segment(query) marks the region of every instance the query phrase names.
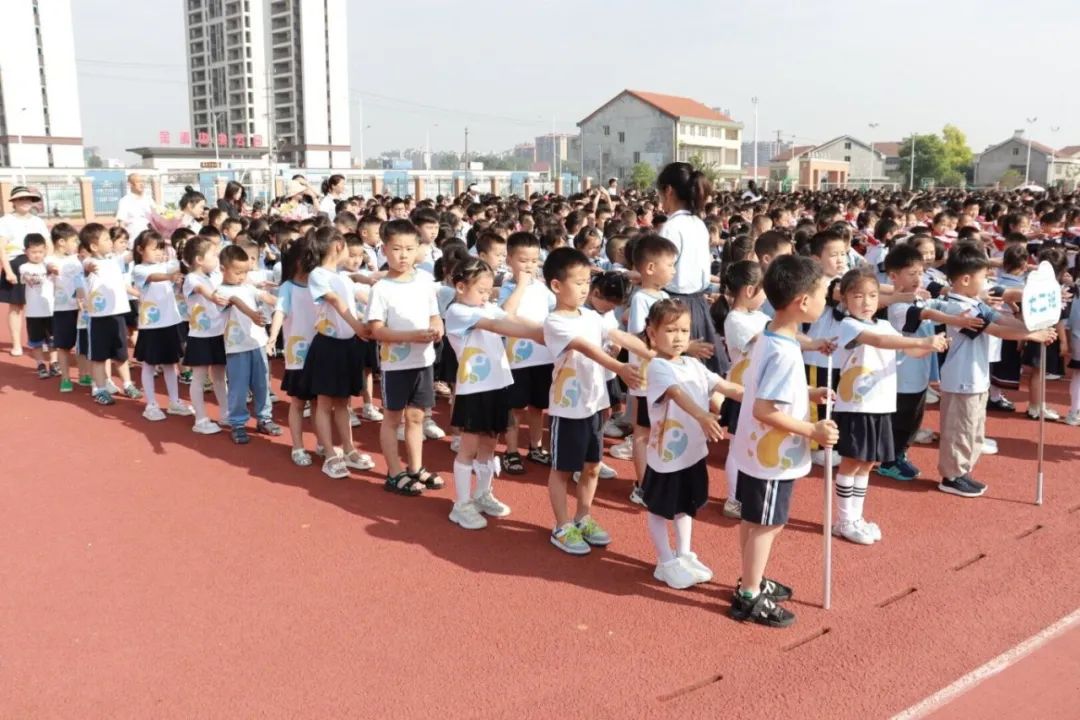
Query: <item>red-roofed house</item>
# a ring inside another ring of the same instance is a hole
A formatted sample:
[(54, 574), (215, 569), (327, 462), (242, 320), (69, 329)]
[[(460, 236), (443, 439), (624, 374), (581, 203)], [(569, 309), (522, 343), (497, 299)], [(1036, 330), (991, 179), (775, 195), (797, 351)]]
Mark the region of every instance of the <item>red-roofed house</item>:
[[(1027, 177), (1029, 182), (1046, 187), (1058, 184), (1074, 187), (1080, 175), (1080, 158), (1076, 154), (1080, 147), (1074, 146), (1067, 147), (1058, 152), (1046, 145), (1026, 138), (1022, 129), (1015, 131), (1013, 136), (1003, 142), (990, 146), (975, 158), (975, 184), (981, 186), (994, 185), (1008, 170), (1015, 170), (1020, 177)], [(1030, 169), (1028, 169), (1028, 155), (1030, 145)]]
[(624, 90), (578, 123), (581, 133), (585, 174), (604, 182), (611, 177), (627, 179), (632, 167), (639, 162), (647, 163), (658, 169), (675, 160), (685, 161), (695, 155), (716, 168), (721, 178), (736, 184), (742, 172), (741, 159), (742, 124), (735, 121), (727, 114), (689, 98), (632, 90)]

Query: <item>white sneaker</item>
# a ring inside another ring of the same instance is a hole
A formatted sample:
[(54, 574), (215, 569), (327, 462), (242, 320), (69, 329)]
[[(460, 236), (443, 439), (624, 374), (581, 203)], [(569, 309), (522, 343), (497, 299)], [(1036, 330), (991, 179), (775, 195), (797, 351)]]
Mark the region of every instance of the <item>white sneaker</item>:
[(303, 408), (302, 415), (303, 418), (310, 418), (312, 413), (312, 405), (310, 401), (306, 401)]
[(697, 583), (703, 583), (708, 582), (713, 578), (713, 574), (712, 570), (702, 563), (698, 558), (696, 553), (692, 552), (679, 556), (679, 559), (694, 578)]
[(179, 402), (181, 403), (170, 403), (167, 409), (167, 415), (184, 416), (193, 416), (195, 413), (193, 408), (189, 405)]
[(216, 423), (208, 418), (204, 418), (194, 423), (192, 431), (198, 434), (209, 435), (220, 433), (222, 428)]
[(382, 421), (384, 418), (383, 414), (373, 405), (365, 404), (362, 409), (361, 413), (361, 417), (365, 420), (376, 422)]
[(987, 438), (984, 438), (981, 455), (994, 455), (998, 454), (998, 446), (995, 440)]
[(348, 410), (350, 425), (353, 428), (361, 426), (361, 420), (356, 414), (354, 410), (350, 407)]
[(425, 438), (435, 440), (444, 438), (446, 434), (435, 422), (432, 418), (425, 418), (423, 422), (423, 434)]
[(643, 495), (643, 491), (640, 485), (635, 484), (630, 494), (629, 498), (632, 503), (645, 507), (646, 503)]
[[(1044, 404), (1042, 407), (1042, 413), (1046, 420), (1051, 421), (1058, 421), (1062, 418), (1058, 412)], [(1029, 406), (1027, 413), (1028, 417), (1032, 419), (1039, 419), (1039, 409)]]
[(871, 534), (875, 542), (881, 541), (882, 535), (880, 528), (876, 523), (862, 519), (861, 522)]
[(741, 519), (741, 502), (733, 498), (729, 498), (725, 500), (722, 513), (725, 517), (736, 519)]
[(916, 444), (932, 444), (936, 439), (935, 434), (932, 430), (925, 428), (921, 428), (914, 435), (912, 442)]
[(1071, 426), (1080, 426), (1080, 411), (1070, 411), (1066, 416), (1064, 420), (1065, 423)]
[(925, 401), (927, 405), (939, 404), (940, 397), (939, 393), (931, 387), (927, 387), (926, 396)]
[(678, 557), (670, 561), (658, 564), (654, 571), (654, 578), (657, 580), (666, 584), (671, 588), (679, 590), (688, 588), (692, 586), (697, 582), (694, 576), (688, 568), (683, 564)]
[(157, 406), (147, 406), (142, 414), (145, 419), (152, 422), (164, 421), (166, 417), (165, 413)]
[(405, 434), (404, 425), (399, 424), (396, 431), (396, 438), (398, 442), (404, 442), (405, 438)]
[[(826, 458), (826, 450), (817, 450), (812, 452), (812, 460), (813, 464), (824, 467)], [(839, 467), (841, 459), (838, 452), (832, 451), (832, 467)]]
[(601, 461), (599, 464), (599, 479), (611, 479), (617, 477), (617, 472), (612, 468), (608, 466)]
[(1062, 375), (1054, 373), (1046, 373), (1046, 381), (1056, 381), (1062, 379)]
[(455, 435), (452, 439), (450, 445), (451, 451), (455, 453), (459, 451), (461, 443), (461, 435)]
[(615, 445), (610, 449), (609, 454), (616, 459), (625, 460), (633, 460), (633, 443), (632, 436), (627, 436), (623, 442)]
[(110, 378), (106, 383), (105, 389), (112, 395), (118, 395), (121, 391), (120, 389)]
[(604, 437), (621, 438), (625, 436), (625, 431), (615, 423), (613, 419), (609, 419), (604, 425), (602, 430)]
[(838, 536), (857, 544), (866, 545), (872, 545), (875, 541), (873, 532), (860, 520), (855, 521), (842, 521), (833, 525), (832, 532), (834, 536)]
[(344, 464), (350, 468), (363, 471), (369, 470), (375, 467), (375, 464), (370, 456), (354, 450), (353, 452), (343, 456)]
[(497, 499), (490, 489), (481, 495), (473, 499), (472, 503), (479, 512), (494, 517), (505, 517), (511, 514), (511, 508)]
[(465, 529), (472, 530), (482, 529), (486, 527), (488, 522), (479, 511), (475, 503), (471, 501), (463, 504), (455, 503), (449, 517), (450, 520)]

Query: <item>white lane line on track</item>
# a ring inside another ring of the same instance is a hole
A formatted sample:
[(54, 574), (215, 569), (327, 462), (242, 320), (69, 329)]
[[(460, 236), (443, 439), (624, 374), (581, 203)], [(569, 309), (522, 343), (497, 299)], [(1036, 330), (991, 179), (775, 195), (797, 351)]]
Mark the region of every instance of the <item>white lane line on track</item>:
[(1078, 609), (1024, 641), (918, 703), (893, 716), (892, 720), (917, 720), (942, 707), (955, 698), (980, 684), (987, 679), (1001, 672), (1080, 622), (1080, 609)]

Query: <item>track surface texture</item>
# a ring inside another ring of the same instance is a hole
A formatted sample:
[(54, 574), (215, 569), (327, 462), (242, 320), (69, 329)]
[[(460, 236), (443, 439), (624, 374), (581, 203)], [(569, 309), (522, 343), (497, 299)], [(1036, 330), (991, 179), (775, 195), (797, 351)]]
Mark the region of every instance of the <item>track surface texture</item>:
[[(148, 424), (139, 401), (96, 407), (85, 390), (61, 396), (54, 381), (38, 381), (28, 359), (12, 359), (4, 352), (0, 365), (4, 468), (0, 478), (0, 584), (0, 716), (7, 718), (175, 718), (212, 717), (521, 718), (885, 718), (909, 707), (1080, 607), (1080, 428), (1048, 423), (1045, 505), (1033, 506), (1037, 424), (1024, 416), (992, 414), (988, 426), (1002, 453), (982, 459), (975, 474), (990, 486), (983, 499), (960, 499), (936, 491), (936, 448), (916, 447), (911, 456), (927, 478), (907, 485), (873, 477), (865, 508), (885, 537), (873, 548), (834, 542), (833, 610), (821, 610), (821, 472), (797, 485), (791, 523), (778, 542), (768, 574), (794, 586), (797, 623), (787, 631), (737, 624), (725, 616), (738, 570), (737, 523), (722, 517), (724, 441), (711, 451), (712, 499), (695, 524), (694, 547), (716, 574), (714, 582), (681, 593), (657, 584), (642, 511), (628, 502), (630, 463), (605, 458), (621, 475), (600, 485), (594, 515), (614, 535), (611, 547), (580, 559), (564, 555), (548, 544), (551, 519), (543, 469), (530, 464), (527, 476), (497, 479), (495, 489), (514, 514), (472, 533), (450, 524), (451, 488), (410, 499), (384, 492), (374, 423), (354, 431), (360, 447), (376, 457), (376, 470), (339, 481), (291, 464), (286, 440), (254, 436), (249, 447), (234, 447), (227, 435), (193, 435), (188, 417)], [(448, 439), (425, 443), (425, 463), (449, 481), (453, 459)], [(1065, 403), (1065, 382), (1052, 382), (1050, 400)], [(441, 400), (435, 417), (446, 426), (450, 408)], [(277, 404), (274, 415), (284, 426), (286, 405)], [(1080, 708), (1074, 681), (1068, 708)], [(938, 427), (935, 408), (925, 424)]]

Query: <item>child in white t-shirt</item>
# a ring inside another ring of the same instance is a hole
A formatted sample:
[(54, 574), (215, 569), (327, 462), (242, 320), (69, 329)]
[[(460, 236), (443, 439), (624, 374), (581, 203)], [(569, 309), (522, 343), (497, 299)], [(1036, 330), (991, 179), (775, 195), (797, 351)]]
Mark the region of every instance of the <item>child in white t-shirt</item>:
[[(723, 433), (713, 411), (718, 411), (725, 397), (742, 398), (742, 388), (709, 371), (698, 359), (683, 354), (691, 347), (690, 308), (680, 301), (664, 299), (651, 306), (646, 323), (647, 343), (657, 353), (647, 367), (648, 396), (638, 401), (647, 404), (650, 417), (650, 434), (647, 446), (647, 465), (642, 486), (642, 496), (647, 510), (647, 527), (659, 558), (653, 576), (676, 590), (712, 580), (713, 573), (691, 549), (692, 520), (708, 498), (707, 442), (723, 439)], [(677, 548), (673, 551), (669, 542), (669, 525), (673, 526)]]
[(249, 416), (247, 395), (251, 393), (257, 433), (279, 437), (283, 431), (272, 419), (266, 344), (268, 340), (261, 313), (257, 309), (260, 300), (272, 305), (276, 303), (273, 297), (245, 282), (251, 262), (245, 250), (236, 245), (229, 245), (221, 250), (222, 283), (216, 293), (228, 302), (224, 335), (228, 402), (228, 417), (233, 443), (243, 445), (251, 442), (246, 427)]
[[(85, 301), (82, 263), (78, 256), (78, 232), (68, 223), (59, 223), (51, 229), (54, 255), (45, 262), (53, 279), (54, 291), (54, 304), (52, 322), (53, 343), (58, 352), (60, 383), (60, 393), (72, 392), (74, 387), (70, 377), (71, 353), (78, 345), (78, 320), (80, 313), (80, 303)], [(83, 362), (80, 356), (77, 362), (81, 371)]]
[[(483, 260), (471, 259), (455, 264), (451, 277), (456, 290), (456, 299), (447, 309), (445, 324), (447, 338), (458, 358), (456, 393), (451, 424), (463, 432), (454, 465), (455, 502), (449, 519), (466, 529), (480, 529), (488, 524), (483, 516), (504, 517), (510, 514), (510, 508), (498, 500), (492, 492), (492, 481), (496, 471), (494, 451), (498, 436), (507, 430), (511, 411), (509, 388), (514, 381), (502, 337), (524, 338), (536, 343), (542, 342), (541, 324), (514, 318), (490, 301), (494, 285), (494, 271)], [(476, 489), (472, 488), (472, 473), (476, 474)]]
[[(609, 405), (604, 370), (615, 372), (632, 388), (641, 385), (639, 371), (631, 365), (618, 362), (604, 351), (603, 345), (610, 341), (647, 359), (654, 354), (637, 338), (619, 330), (606, 328), (598, 314), (583, 307), (589, 291), (592, 266), (585, 254), (571, 248), (559, 248), (551, 252), (544, 264), (544, 278), (556, 297), (556, 308), (544, 322), (544, 342), (555, 358), (554, 373), (549, 402), (549, 414), (552, 418), (552, 464), (548, 484), (556, 525), (550, 537), (551, 543), (564, 552), (577, 555), (590, 553), (590, 545), (605, 546), (610, 543), (610, 535), (589, 515), (596, 488), (602, 448), (601, 411)], [(567, 506), (567, 483), (574, 472), (581, 472), (577, 488), (577, 509), (572, 522)]]
[(89, 255), (84, 261), (85, 280), (89, 318), (87, 331), (88, 341), (88, 355), (93, 375), (92, 396), (96, 403), (103, 405), (114, 405), (106, 363), (111, 360), (123, 383), (123, 392), (129, 399), (140, 399), (142, 394), (131, 381), (128, 353), (128, 341), (126, 317), (130, 309), (128, 294), (129, 284), (120, 267), (110, 255), (114, 244), (107, 229), (99, 223), (89, 223), (80, 230), (80, 245)]
[(832, 530), (833, 534), (858, 544), (870, 545), (882, 538), (877, 524), (863, 520), (863, 510), (870, 472), (876, 463), (892, 463), (895, 458), (892, 416), (897, 406), (897, 351), (902, 351), (910, 358), (946, 350), (947, 344), (944, 334), (925, 337), (909, 337), (899, 334), (887, 320), (875, 319), (879, 299), (879, 282), (871, 266), (850, 270), (841, 280), (840, 290), (847, 315), (839, 325), (837, 363), (840, 372), (834, 416), (841, 435), (836, 449), (841, 457), (835, 488), (839, 517)]
[(221, 424), (211, 420), (205, 406), (205, 383), (210, 379), (222, 419), (227, 419), (228, 401), (226, 386), (226, 356), (224, 336), (227, 314), (223, 309), (229, 303), (216, 291), (222, 281), (218, 245), (208, 238), (200, 236), (189, 239), (183, 246), (184, 265), (188, 271), (181, 286), (189, 310), (188, 331), (183, 364), (192, 369), (192, 379), (189, 390), (194, 412), (193, 432), (200, 434), (215, 434), (221, 431)]
[[(810, 325), (806, 334), (813, 338), (832, 338), (837, 337), (839, 322), (835, 308), (834, 287), (848, 268), (848, 247), (843, 235), (830, 229), (815, 234), (811, 240), (810, 250), (813, 257), (819, 264), (826, 278), (827, 288), (826, 306)], [(804, 351), (804, 360), (810, 385), (836, 388), (840, 370), (834, 365), (831, 377), (826, 378), (828, 357), (817, 349)], [(825, 453), (823, 449), (814, 449), (812, 456), (813, 463), (820, 465), (824, 463)], [(824, 404), (811, 409), (813, 419), (824, 419)], [(834, 464), (839, 460), (838, 456), (834, 456)]]
[[(426, 424), (425, 412), (434, 406), (434, 343), (442, 336), (443, 326), (439, 314), (434, 280), (428, 274), (416, 271), (414, 266), (418, 250), (418, 232), (408, 220), (392, 220), (383, 227), (384, 251), (388, 268), (386, 277), (372, 287), (366, 318), (372, 338), (380, 342), (384, 420), (380, 432), (381, 447), (388, 464), (386, 489), (405, 495), (418, 495), (425, 489), (437, 489), (445, 486), (441, 478), (427, 471), (422, 462), (422, 444)], [(403, 417), (405, 424), (403, 433), (407, 457), (404, 469), (398, 454), (397, 428)]]
[[(52, 324), (55, 300), (54, 282), (47, 265), (53, 259), (45, 257), (48, 245), (45, 237), (37, 233), (28, 233), (24, 239), (25, 262), (19, 267), (19, 280), (25, 287), (25, 312), (30, 353), (37, 365), (37, 374), (41, 380), (60, 374), (56, 361)], [(47, 364), (45, 354), (46, 350), (49, 354)]]
[(164, 243), (160, 235), (152, 230), (145, 230), (139, 234), (132, 249), (133, 260), (132, 281), (139, 294), (138, 336), (135, 347), (135, 357), (141, 364), (141, 380), (146, 403), (143, 418), (153, 422), (165, 420), (166, 414), (158, 405), (155, 392), (155, 368), (160, 365), (169, 397), (168, 415), (193, 416), (194, 410), (179, 400), (178, 363), (183, 354), (180, 331), (181, 319), (173, 287), (183, 281), (179, 261), (168, 261)]

